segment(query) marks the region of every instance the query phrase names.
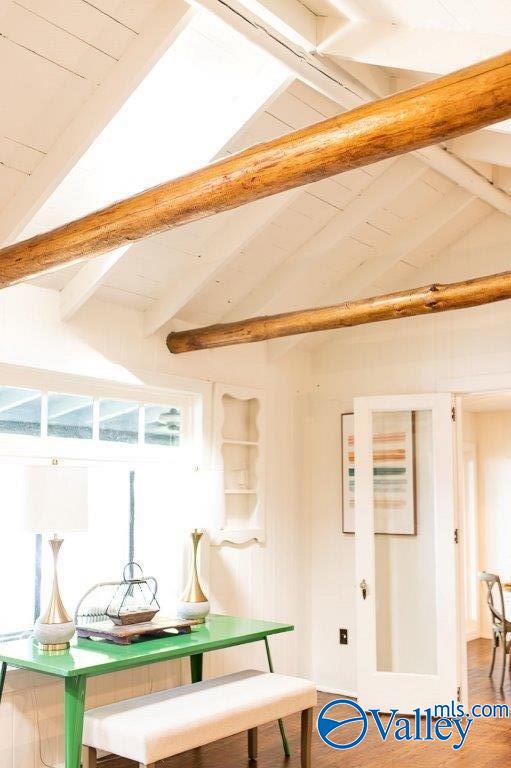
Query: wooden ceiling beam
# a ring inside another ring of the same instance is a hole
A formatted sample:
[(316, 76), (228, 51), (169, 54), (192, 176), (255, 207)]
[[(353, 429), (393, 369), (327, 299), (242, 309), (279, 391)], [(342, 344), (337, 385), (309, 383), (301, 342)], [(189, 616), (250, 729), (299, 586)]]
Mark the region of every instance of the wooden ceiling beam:
[(265, 197), (352, 169), (452, 138), (511, 116), (511, 51), (439, 79), (358, 108), (268, 142), (256, 146), (187, 175), (145, 191), (51, 231), (0, 250), (0, 287), (4, 287), (61, 265), (83, 260), (153, 234)]
[(221, 324), (168, 334), (166, 347), (174, 354), (255, 342), (307, 333), (348, 327), (389, 320), (479, 306), (511, 298), (511, 271), (450, 284), (436, 283), (417, 288), (325, 307), (300, 310), (276, 315), (251, 318), (227, 324)]
[[(296, 295), (300, 306), (311, 304), (323, 306), (346, 301), (351, 301), (361, 298), (371, 290), (376, 290), (377, 282), (400, 262), (406, 261), (407, 257), (414, 252), (469, 206), (474, 200), (463, 188), (455, 187), (438, 201), (421, 211), (419, 216), (411, 222), (406, 222), (389, 238), (385, 244), (356, 268), (342, 279), (319, 293), (313, 286), (304, 286)], [(273, 357), (280, 357), (305, 340), (299, 337), (292, 337), (274, 342), (274, 347), (271, 351)], [(276, 311), (274, 307), (267, 306), (260, 309), (257, 314), (271, 314)], [(286, 306), (281, 304), (280, 309)]]
[[(262, 19), (242, 6), (241, 0), (193, 0), (216, 15), (238, 32), (282, 62), (304, 82), (344, 108), (350, 109), (388, 94), (388, 88), (381, 92), (374, 78), (371, 84), (352, 67), (352, 61), (348, 67), (342, 62), (343, 69), (332, 58), (294, 46), (289, 37), (273, 29), (267, 29)], [(439, 146), (431, 146), (413, 153), (427, 164), (504, 214), (511, 217), (511, 196), (487, 179), (462, 160)]]

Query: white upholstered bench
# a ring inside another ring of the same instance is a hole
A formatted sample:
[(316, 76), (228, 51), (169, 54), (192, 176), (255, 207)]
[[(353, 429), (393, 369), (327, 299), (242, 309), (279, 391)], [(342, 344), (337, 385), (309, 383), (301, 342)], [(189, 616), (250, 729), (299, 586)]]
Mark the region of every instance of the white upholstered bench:
[(307, 680), (283, 675), (253, 671), (245, 671), (112, 704), (88, 711), (85, 716), (83, 741), (85, 748), (85, 765), (91, 768), (97, 767), (97, 749), (139, 762), (141, 768), (155, 768), (157, 762), (174, 755), (244, 731), (248, 731), (249, 759), (257, 759), (257, 727), (297, 712), (302, 712), (301, 758), (303, 768), (310, 768), (310, 757), (313, 708), (317, 700), (316, 687)]

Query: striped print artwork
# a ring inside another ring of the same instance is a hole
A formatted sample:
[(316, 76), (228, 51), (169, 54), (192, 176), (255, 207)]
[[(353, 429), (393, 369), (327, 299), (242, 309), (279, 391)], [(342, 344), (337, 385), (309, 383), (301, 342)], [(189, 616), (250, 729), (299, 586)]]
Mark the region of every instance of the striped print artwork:
[[(375, 533), (412, 535), (416, 534), (415, 525), (414, 492), (414, 422), (413, 413), (409, 411), (396, 411), (394, 412), (374, 412), (373, 417), (373, 443), (372, 447), (373, 467), (373, 504)], [(353, 414), (342, 414), (343, 491), (343, 533), (355, 533), (355, 465), (354, 420)]]

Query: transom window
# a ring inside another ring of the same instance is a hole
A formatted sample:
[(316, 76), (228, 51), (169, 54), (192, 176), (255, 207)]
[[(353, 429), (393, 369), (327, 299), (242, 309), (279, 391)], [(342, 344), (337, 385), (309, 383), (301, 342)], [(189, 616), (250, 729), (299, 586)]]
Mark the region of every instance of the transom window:
[(57, 392), (45, 392), (20, 387), (0, 386), (0, 433), (38, 437), (72, 438), (78, 440), (97, 440), (104, 442), (157, 446), (169, 448), (180, 446), (182, 435), (182, 409), (174, 403), (150, 403)]

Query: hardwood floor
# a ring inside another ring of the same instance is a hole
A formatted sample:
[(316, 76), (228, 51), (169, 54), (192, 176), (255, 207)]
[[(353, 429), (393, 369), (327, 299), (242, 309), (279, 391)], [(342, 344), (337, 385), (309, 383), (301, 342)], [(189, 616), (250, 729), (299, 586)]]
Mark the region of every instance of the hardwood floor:
[[(360, 746), (340, 752), (323, 745), (314, 727), (312, 764), (316, 768), (360, 768), (365, 765), (374, 768), (451, 768), (494, 768), (499, 760), (509, 763), (511, 759), (511, 720), (491, 720), (474, 722), (462, 749), (456, 752), (448, 743), (397, 742), (393, 740), (382, 743), (374, 728), (369, 727), (368, 734)], [(503, 693), (498, 690), (502, 657), (498, 657), (493, 678), (488, 678), (491, 650), (489, 640), (476, 640), (468, 643), (469, 667), (469, 692), (470, 704), (507, 702), (511, 708), (511, 683), (508, 671)], [(242, 734), (172, 758), (158, 764), (158, 768), (236, 768), (248, 765), (246, 734)], [(300, 714), (286, 719), (286, 726), (293, 756), (288, 760), (284, 759), (277, 724), (270, 724), (259, 729), (259, 758), (256, 764), (258, 768), (298, 768), (300, 764)], [(135, 768), (135, 763), (110, 757), (98, 764), (103, 768)], [(335, 697), (320, 693), (320, 706)]]

